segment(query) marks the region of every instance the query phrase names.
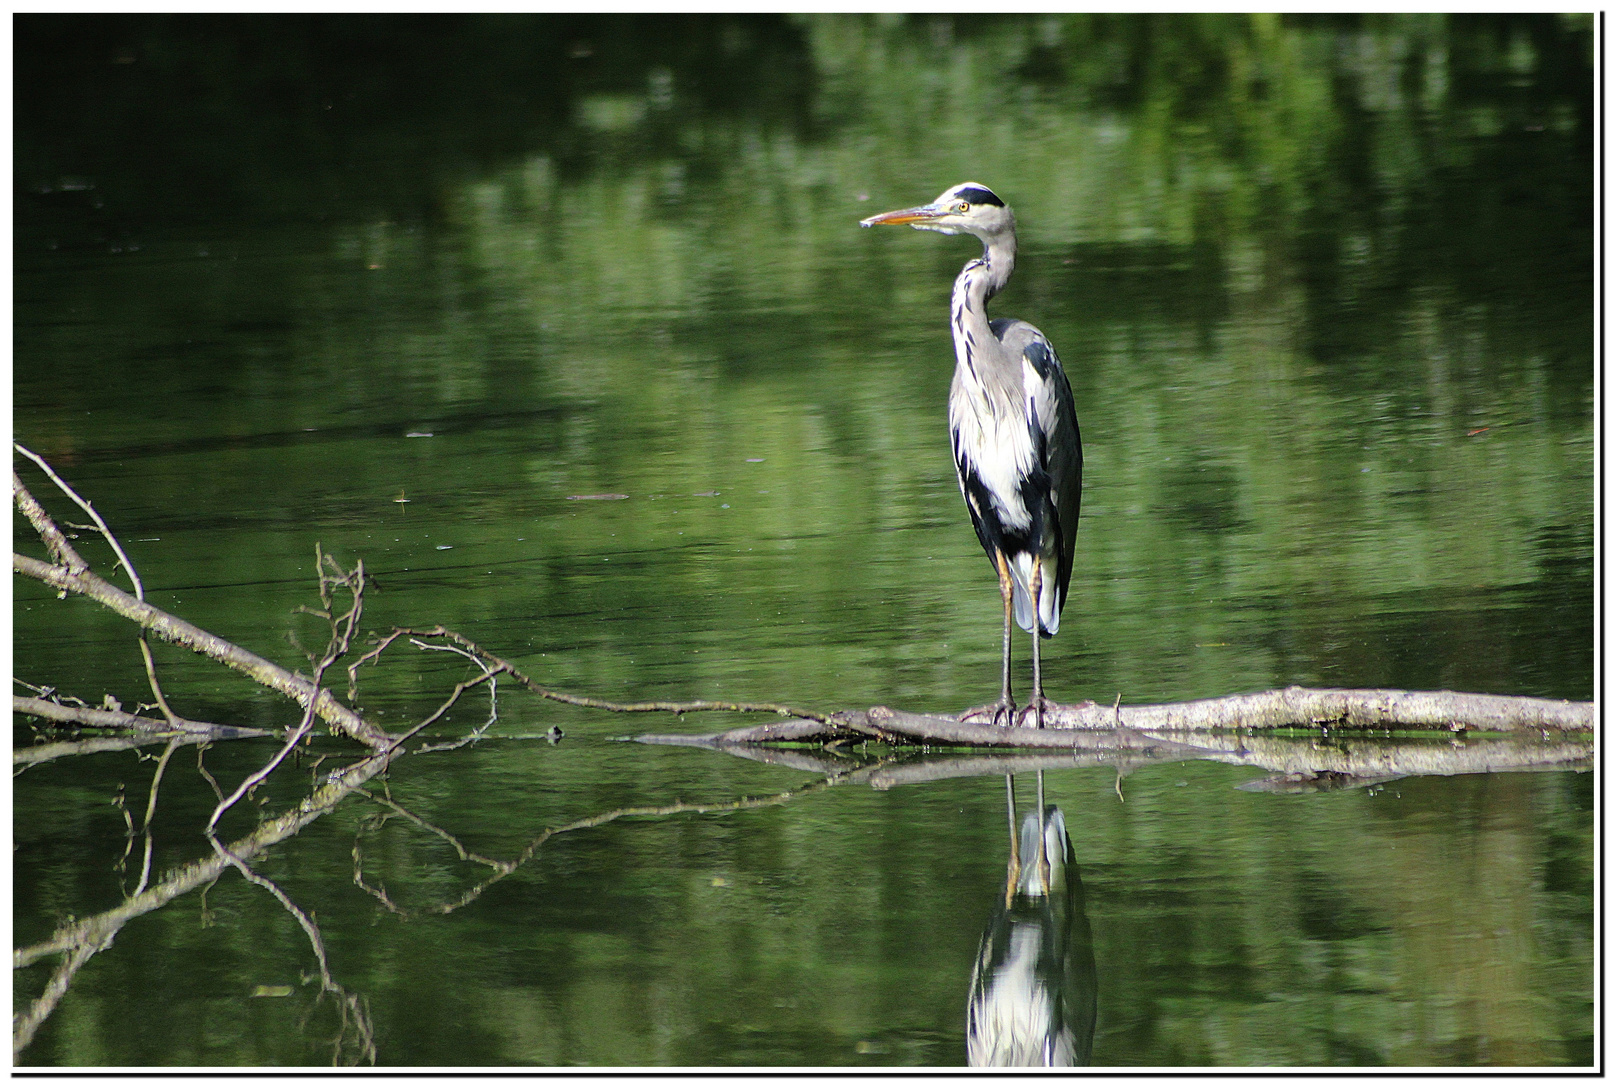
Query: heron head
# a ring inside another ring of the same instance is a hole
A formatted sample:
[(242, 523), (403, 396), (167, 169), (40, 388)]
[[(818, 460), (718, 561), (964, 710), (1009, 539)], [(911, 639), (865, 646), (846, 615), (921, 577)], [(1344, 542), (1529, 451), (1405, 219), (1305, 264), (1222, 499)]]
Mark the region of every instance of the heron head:
[(977, 182), (965, 182), (952, 186), (927, 205), (891, 211), (861, 220), (861, 226), (908, 224), (915, 228), (953, 235), (968, 233), (986, 239), (1014, 228), (1013, 213), (991, 189)]

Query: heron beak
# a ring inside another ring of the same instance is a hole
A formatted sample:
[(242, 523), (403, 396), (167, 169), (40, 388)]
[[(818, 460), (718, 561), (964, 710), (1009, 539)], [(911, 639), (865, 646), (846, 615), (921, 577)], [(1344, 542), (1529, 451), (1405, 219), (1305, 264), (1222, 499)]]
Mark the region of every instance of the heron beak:
[(891, 211), (860, 220), (861, 227), (884, 225), (915, 224), (943, 216), (945, 211), (937, 206), (928, 205)]

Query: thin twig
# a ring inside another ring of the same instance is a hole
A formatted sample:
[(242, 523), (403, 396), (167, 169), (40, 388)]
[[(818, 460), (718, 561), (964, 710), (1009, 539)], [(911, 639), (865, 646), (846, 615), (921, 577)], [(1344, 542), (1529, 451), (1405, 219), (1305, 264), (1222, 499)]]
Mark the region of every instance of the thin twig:
[[(317, 544), (315, 548), (315, 558), (319, 573), (319, 592), (323, 611), (313, 613), (323, 615), (330, 623), (330, 640), (310, 679), (311, 688), (301, 722), (267, 764), (246, 778), (227, 799), (221, 800), (214, 809), (204, 831), (211, 838), (222, 815), (271, 774), (310, 731), (315, 718), (315, 703), (322, 691), (323, 676), (346, 652), (355, 633), (362, 607), (363, 575), (361, 561), (353, 573), (347, 574)], [(334, 615), (330, 589), (332, 583), (346, 586), (351, 595), (351, 605), (341, 616)], [(334, 577), (326, 575), (326, 567), (334, 572)]]
[(232, 794), (225, 799), (221, 799), (215, 807), (204, 830), (205, 835), (211, 837), (221, 816), (241, 799), (250, 790), (269, 776), (289, 754), (311, 729), (315, 716), (310, 701), (300, 724), (277, 751), (268, 763), (242, 781)]
[(509, 662), (491, 653), (464, 636), (443, 626), (427, 629), (395, 628), (349, 668), (352, 673), (364, 662), (377, 662), (379, 655), (400, 637), (442, 638), (455, 642), (467, 652), (501, 668), (518, 684), (541, 697), (562, 703), (619, 713), (662, 712), (676, 714), (723, 711), (730, 712), (765, 712), (833, 724), (830, 716), (799, 707), (776, 704), (696, 700), (679, 702), (663, 701), (620, 703), (553, 690), (535, 682)]
[(500, 667), (493, 667), (479, 675), (456, 684), (445, 700), (431, 715), (397, 738), (391, 746), (399, 747), (410, 738), (438, 720), (452, 707), (465, 691), (487, 681), (494, 681), (495, 676), (505, 669)]
[[(14, 497), (44, 541), (56, 560), (75, 572), (88, 571), (88, 565), (22, 483), (14, 470)], [(117, 556), (134, 585), (136, 598), (143, 601), (143, 585), (129, 558), (114, 534), (97, 512), (40, 457), (20, 444), (14, 444), (16, 449), (38, 465), (59, 488), (89, 513)], [(160, 710), (170, 721), (180, 719), (170, 707), (162, 690), (147, 638), (148, 631), (142, 628), (139, 641), (148, 681)]]
[[(107, 541), (133, 584), (136, 599), (144, 601), (143, 586), (140, 578), (118, 540), (89, 501), (78, 494), (72, 487), (59, 477), (44, 459), (19, 443), (14, 443), (14, 448), (32, 461), (70, 498), (89, 514), (96, 527)], [(14, 473), (14, 486), (21, 486)]]
[(488, 676), (489, 714), (485, 722), (475, 728), (466, 735), (456, 740), (421, 746), (414, 751), (418, 754), (454, 750), (470, 743), (478, 741), (497, 719), (497, 682), (495, 677), (502, 669), (496, 668), (461, 647), (451, 644), (439, 645), (416, 639), (411, 643), (422, 650), (450, 652), (465, 657), (481, 669), (482, 673)]
[(155, 698), (155, 704), (169, 721), (178, 722), (182, 719), (170, 708), (156, 672), (154, 658), (148, 642), (149, 629), (141, 628), (138, 640), (149, 685)]

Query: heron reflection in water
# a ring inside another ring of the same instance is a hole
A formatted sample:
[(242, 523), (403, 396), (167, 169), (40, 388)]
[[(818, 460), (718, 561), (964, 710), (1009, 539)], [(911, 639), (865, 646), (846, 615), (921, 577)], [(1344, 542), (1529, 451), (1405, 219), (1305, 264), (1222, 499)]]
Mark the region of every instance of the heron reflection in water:
[(967, 1014), (967, 1063), (978, 1068), (1088, 1065), (1096, 1015), (1096, 982), (1090, 926), (1085, 910), (1083, 889), (1061, 810), (1044, 804), (1043, 772), (1037, 774), (1037, 811), (1026, 814), (1017, 833), (1013, 776), (1006, 776), (1011, 852), (1004, 886), (981, 941), (972, 975)]

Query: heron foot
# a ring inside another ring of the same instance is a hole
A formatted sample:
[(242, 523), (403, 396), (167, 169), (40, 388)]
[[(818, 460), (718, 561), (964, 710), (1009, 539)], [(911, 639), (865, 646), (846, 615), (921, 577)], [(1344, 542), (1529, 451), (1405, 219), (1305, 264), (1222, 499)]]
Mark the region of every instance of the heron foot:
[(1009, 698), (1003, 698), (997, 702), (989, 705), (976, 707), (961, 714), (957, 719), (962, 723), (987, 723), (995, 725), (1011, 725), (1016, 722), (1017, 714), (1014, 702)]
[(1025, 724), (1029, 713), (1033, 716), (1034, 722), (1033, 726), (1040, 729), (1044, 727), (1044, 721), (1045, 709), (1054, 703), (1039, 693), (1033, 696), (1017, 715), (1016, 722), (1018, 726)]

